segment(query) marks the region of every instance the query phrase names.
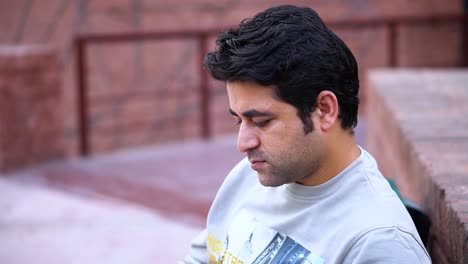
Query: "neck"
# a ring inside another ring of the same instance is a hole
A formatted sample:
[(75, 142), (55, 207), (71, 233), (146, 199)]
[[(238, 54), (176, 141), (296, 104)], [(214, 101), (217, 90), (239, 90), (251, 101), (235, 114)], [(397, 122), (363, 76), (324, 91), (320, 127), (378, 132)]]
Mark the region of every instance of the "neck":
[(301, 184), (313, 186), (314, 185), (318, 185), (326, 182), (336, 176), (360, 156), (360, 150), (352, 133), (342, 130), (341, 133), (333, 133), (327, 136), (326, 141), (326, 147), (324, 150), (324, 158), (321, 166), (314, 176), (304, 180)]

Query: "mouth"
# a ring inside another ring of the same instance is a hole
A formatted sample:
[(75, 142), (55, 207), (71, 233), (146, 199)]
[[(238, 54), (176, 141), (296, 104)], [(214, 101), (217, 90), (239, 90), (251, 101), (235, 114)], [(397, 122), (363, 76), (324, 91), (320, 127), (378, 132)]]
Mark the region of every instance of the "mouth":
[(249, 157), (249, 162), (252, 164), (259, 162), (265, 162), (265, 160), (255, 159), (250, 159)]
[(249, 160), (251, 164), (252, 169), (257, 170), (264, 166), (266, 163), (266, 161), (264, 160)]

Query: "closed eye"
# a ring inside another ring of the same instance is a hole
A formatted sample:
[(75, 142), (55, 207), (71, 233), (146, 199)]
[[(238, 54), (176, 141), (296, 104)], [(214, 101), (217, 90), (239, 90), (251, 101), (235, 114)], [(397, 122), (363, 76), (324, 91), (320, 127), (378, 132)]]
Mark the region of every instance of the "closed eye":
[(258, 127), (264, 127), (269, 124), (269, 122), (272, 120), (264, 120), (266, 121), (256, 122), (252, 121), (253, 124)]
[(234, 124), (237, 126), (241, 124), (242, 123), (242, 119), (237, 116), (238, 115), (233, 115), (233, 117), (236, 123)]
[[(274, 114), (268, 111), (260, 111), (253, 109), (243, 112), (242, 111), (242, 116), (248, 119), (248, 122), (253, 125), (260, 128), (264, 127), (268, 125), (272, 119), (273, 115)], [(239, 126), (242, 122), (242, 118), (235, 112), (231, 109), (229, 109), (230, 114), (234, 117), (236, 121), (236, 125)], [(253, 119), (259, 119), (262, 121), (256, 121)]]

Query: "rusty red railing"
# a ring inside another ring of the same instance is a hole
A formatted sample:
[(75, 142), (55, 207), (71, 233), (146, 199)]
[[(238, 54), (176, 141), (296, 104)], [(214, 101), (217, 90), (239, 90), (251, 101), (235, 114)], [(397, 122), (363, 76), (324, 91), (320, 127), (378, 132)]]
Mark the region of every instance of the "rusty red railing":
[[(185, 39), (192, 40), (197, 40), (198, 48), (198, 60), (200, 67), (200, 76), (199, 91), (201, 119), (201, 137), (208, 138), (212, 135), (210, 120), (210, 99), (208, 85), (208, 77), (207, 73), (201, 66), (204, 55), (207, 51), (207, 41), (209, 37), (214, 35), (221, 31), (221, 29), (201, 29), (199, 30), (184, 30), (149, 32), (100, 33), (83, 33), (76, 36), (75, 41), (75, 46), (77, 69), (78, 109), (79, 152), (83, 157), (90, 153), (91, 149), (89, 137), (89, 116), (88, 85), (87, 81), (88, 73), (86, 67), (86, 50), (89, 45), (99, 43), (112, 43), (153, 40), (151, 41), (174, 39), (181, 40)], [(468, 35), (467, 16), (460, 14), (450, 14), (448, 15), (414, 16), (410, 17), (376, 18), (366, 18), (336, 21), (328, 21), (327, 25), (334, 29), (340, 29), (353, 30), (365, 28), (381, 28), (383, 27), (388, 29), (388, 42), (389, 67), (397, 67), (398, 43), (399, 36), (397, 29), (400, 26), (432, 24), (455, 23), (460, 23), (463, 27), (460, 33), (462, 34), (461, 66), (468, 66)]]

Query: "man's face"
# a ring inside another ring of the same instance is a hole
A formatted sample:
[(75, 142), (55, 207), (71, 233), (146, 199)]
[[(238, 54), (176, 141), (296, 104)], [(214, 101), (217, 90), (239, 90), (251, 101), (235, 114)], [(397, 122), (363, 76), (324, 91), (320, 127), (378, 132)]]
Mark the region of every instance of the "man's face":
[[(323, 160), (324, 146), (319, 130), (304, 135), (303, 124), (297, 114), (297, 109), (293, 106), (275, 98), (272, 86), (263, 86), (250, 82), (235, 81), (226, 83), (231, 113), (236, 120), (239, 127), (237, 146), (238, 150), (246, 153), (253, 169), (257, 171), (260, 183), (266, 186), (279, 186), (286, 183), (297, 182), (301, 183), (306, 179), (310, 179), (319, 168)], [(316, 118), (312, 117), (314, 124)]]

